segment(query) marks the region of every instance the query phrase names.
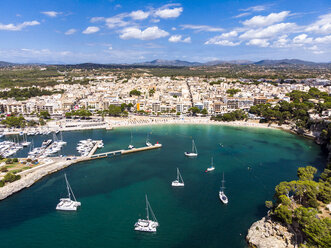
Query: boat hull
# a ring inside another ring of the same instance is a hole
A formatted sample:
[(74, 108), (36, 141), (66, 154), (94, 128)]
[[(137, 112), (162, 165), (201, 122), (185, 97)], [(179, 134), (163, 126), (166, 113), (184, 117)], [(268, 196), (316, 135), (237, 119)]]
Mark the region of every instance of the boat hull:
[(183, 187), (184, 185), (184, 183), (179, 182), (176, 180), (174, 181), (173, 181), (171, 185), (174, 187)]
[(146, 232), (155, 232), (157, 231), (157, 227), (159, 226), (158, 222), (153, 221), (151, 220), (147, 220), (139, 219), (138, 222), (135, 223), (134, 228), (135, 231)]
[(184, 152), (185, 156), (190, 157), (196, 157), (199, 155), (196, 153), (191, 153), (185, 152), (185, 154)]
[(222, 203), (227, 204), (228, 204), (228, 199), (226, 195), (225, 196), (224, 192), (220, 191), (219, 193), (219, 197), (222, 202)]

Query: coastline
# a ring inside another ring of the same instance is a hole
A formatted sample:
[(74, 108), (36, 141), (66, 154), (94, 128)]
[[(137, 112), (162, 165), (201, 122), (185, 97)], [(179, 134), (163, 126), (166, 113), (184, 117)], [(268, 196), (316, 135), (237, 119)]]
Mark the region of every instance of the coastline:
[[(184, 119), (166, 118), (152, 118), (141, 117), (137, 118), (127, 118), (123, 119), (110, 118), (105, 120), (108, 124), (107, 128), (101, 126), (101, 129), (112, 130), (115, 128), (124, 128), (140, 126), (159, 125), (211, 125), (228, 126), (237, 127), (258, 128), (280, 130), (295, 133), (290, 126), (285, 126), (279, 127), (278, 125), (274, 124), (269, 125), (250, 121), (244, 122), (246, 121), (223, 122), (213, 121), (208, 118), (188, 118)], [(29, 187), (44, 177), (48, 175), (56, 172), (73, 164), (87, 160), (86, 158), (78, 158), (74, 160), (65, 160), (65, 158), (61, 158), (55, 157), (51, 163), (42, 164), (39, 166), (23, 172), (19, 173), (22, 178), (14, 182), (8, 184), (0, 188), (0, 201), (15, 193)], [(75, 131), (86, 130), (86, 128), (71, 128), (69, 130), (65, 128), (61, 128), (60, 131)], [(100, 129), (100, 125), (95, 128), (89, 126), (89, 129)]]

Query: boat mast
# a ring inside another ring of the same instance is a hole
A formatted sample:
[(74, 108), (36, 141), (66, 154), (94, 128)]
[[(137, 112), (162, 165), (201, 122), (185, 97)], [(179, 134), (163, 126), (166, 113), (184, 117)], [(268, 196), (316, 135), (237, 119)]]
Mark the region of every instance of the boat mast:
[(223, 175), (222, 184), (221, 191), (224, 191), (225, 187), (224, 186), (225, 179), (224, 181), (224, 173), (223, 171)]
[(71, 199), (71, 198), (70, 195), (71, 197), (70, 191), (70, 187), (65, 173), (65, 179), (68, 193), (68, 198)]
[(179, 176), (180, 178), (182, 183), (184, 183), (183, 179), (178, 169)]
[(148, 221), (149, 219), (149, 212), (148, 208), (149, 202), (148, 201), (147, 194), (145, 195), (146, 201), (146, 211), (147, 215), (146, 213), (147, 219)]
[(179, 176), (180, 172), (179, 174), (179, 169), (177, 167), (177, 180), (179, 183)]
[(213, 156), (211, 159), (211, 165), (213, 168)]

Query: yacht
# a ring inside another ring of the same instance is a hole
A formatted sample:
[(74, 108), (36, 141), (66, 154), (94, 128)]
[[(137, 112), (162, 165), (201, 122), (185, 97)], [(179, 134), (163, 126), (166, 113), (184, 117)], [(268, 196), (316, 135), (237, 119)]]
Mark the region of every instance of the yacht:
[[(137, 219), (139, 220), (135, 223), (134, 228), (135, 231), (148, 232), (156, 232), (159, 225), (159, 224), (150, 205), (148, 200), (147, 195), (145, 195), (146, 201), (146, 210), (147, 214), (146, 219)], [(150, 212), (152, 216), (152, 220), (150, 220), (149, 216), (149, 212)]]
[(28, 141), (27, 140), (27, 135), (25, 134), (23, 138), (23, 142), (20, 144), (24, 147), (26, 147), (30, 145), (32, 143)]
[(219, 192), (219, 197), (221, 201), (225, 204), (228, 204), (228, 199), (224, 192), (225, 187), (224, 186), (224, 181), (225, 183), (224, 178), (224, 171), (223, 174), (222, 185)]
[(52, 140), (50, 139), (46, 140), (45, 139), (42, 143), (42, 147), (46, 147), (49, 146), (52, 142)]
[(196, 146), (194, 141), (192, 138), (192, 152), (187, 152), (183, 153), (186, 155), (184, 156), (191, 157), (197, 157), (198, 155)]
[(179, 169), (177, 167), (177, 178), (176, 180), (172, 182), (172, 186), (175, 187), (182, 187), (184, 186), (184, 182), (180, 173)]
[(216, 170), (215, 169), (214, 165), (213, 164), (213, 156), (211, 159), (211, 166), (207, 168), (205, 172), (208, 172)]
[[(72, 190), (65, 174), (64, 176), (65, 178), (68, 194), (68, 198), (61, 198), (59, 203), (58, 204), (57, 203), (56, 210), (71, 211), (76, 211), (77, 209), (77, 207), (81, 206), (81, 203), (77, 201)], [(71, 193), (72, 195), (72, 196), (74, 200), (71, 199)]]

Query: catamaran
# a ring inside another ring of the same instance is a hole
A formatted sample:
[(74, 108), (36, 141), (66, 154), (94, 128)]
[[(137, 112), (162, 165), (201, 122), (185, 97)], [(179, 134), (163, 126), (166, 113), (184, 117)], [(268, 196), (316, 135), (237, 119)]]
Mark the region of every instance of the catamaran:
[[(134, 226), (134, 230), (138, 231), (147, 232), (156, 232), (159, 225), (159, 224), (156, 218), (148, 200), (147, 195), (145, 195), (146, 201), (146, 210), (147, 216), (146, 214), (146, 219), (138, 219)], [(152, 220), (149, 219), (149, 211), (150, 211), (152, 216)]]
[(192, 140), (192, 152), (186, 152), (185, 153), (184, 152), (185, 156), (190, 157), (197, 157), (198, 155), (197, 149), (195, 143), (193, 139)]
[(133, 141), (132, 130), (131, 133), (131, 138), (130, 143), (128, 147), (128, 149), (133, 149), (134, 148)]
[(215, 168), (213, 164), (213, 156), (211, 159), (211, 166), (207, 168), (205, 172), (209, 172), (215, 170)]
[(184, 186), (184, 182), (180, 173), (179, 169), (177, 167), (177, 178), (176, 180), (172, 182), (172, 186), (175, 187), (179, 187)]
[(219, 197), (221, 201), (225, 204), (229, 203), (228, 202), (228, 199), (224, 192), (225, 187), (224, 186), (224, 181), (225, 183), (224, 178), (224, 171), (223, 174), (222, 185), (219, 192)]
[[(64, 176), (65, 178), (68, 194), (68, 198), (61, 198), (59, 203), (57, 204), (56, 209), (57, 210), (72, 211), (76, 211), (78, 206), (81, 206), (81, 203), (77, 201), (72, 190), (65, 174)], [(74, 200), (71, 199), (71, 193), (72, 195), (72, 196)]]

